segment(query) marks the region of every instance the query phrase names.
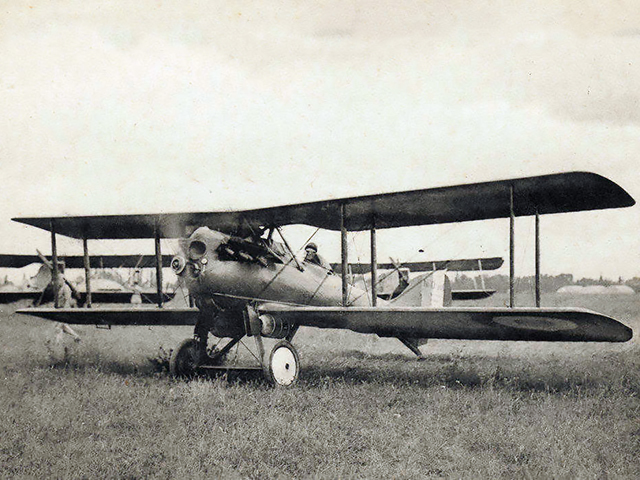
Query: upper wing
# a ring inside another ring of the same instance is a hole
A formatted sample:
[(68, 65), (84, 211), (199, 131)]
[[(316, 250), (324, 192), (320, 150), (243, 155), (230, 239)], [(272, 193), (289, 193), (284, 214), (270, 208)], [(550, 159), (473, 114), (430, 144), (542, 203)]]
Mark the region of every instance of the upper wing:
[(17, 313), (35, 316), (54, 321), (71, 324), (103, 325), (195, 325), (199, 312), (197, 308), (186, 307), (174, 308), (158, 308), (154, 306), (139, 305), (135, 306), (127, 305), (103, 307), (89, 309), (85, 308), (29, 308), (17, 310)]
[(266, 304), (260, 308), (260, 313), (268, 313), (298, 325), (325, 328), (337, 328), (348, 329), (363, 333), (375, 333), (381, 336), (424, 338), (484, 340), (575, 341), (624, 342), (632, 338), (632, 330), (614, 319), (585, 309), (571, 308), (460, 308), (388, 307), (379, 308), (369, 307), (293, 307), (284, 305)]
[[(490, 257), (492, 258), (450, 260), (415, 262), (407, 262), (401, 263), (401, 268), (407, 268), (412, 272), (419, 272), (439, 270), (458, 271), (494, 270), (500, 268), (504, 261), (501, 257)], [(371, 272), (371, 267), (370, 263), (350, 263), (349, 266), (351, 274), (364, 274)], [(378, 263), (377, 268), (381, 270), (394, 270), (398, 267), (391, 263)], [(342, 267), (340, 263), (334, 263), (331, 266), (335, 273), (341, 273)]]
[[(129, 268), (155, 266), (155, 255), (96, 255), (90, 257), (91, 268)], [(42, 263), (42, 260), (36, 255), (0, 254), (0, 267), (13, 268), (20, 268), (35, 263)], [(60, 259), (64, 260), (66, 268), (84, 268), (84, 256), (61, 256)], [(164, 267), (170, 267), (172, 256), (167, 255), (163, 255), (162, 260)]]
[(157, 232), (164, 237), (173, 238), (182, 237), (192, 227), (207, 226), (215, 230), (231, 233), (271, 225), (305, 224), (329, 230), (340, 230), (340, 208), (345, 207), (345, 226), (349, 231), (368, 230), (375, 224), (376, 229), (510, 217), (510, 194), (512, 187), (514, 194), (514, 210), (516, 216), (532, 215), (536, 212), (543, 214), (632, 206), (635, 202), (626, 191), (613, 182), (597, 174), (585, 172), (565, 173), (445, 187), (338, 199), (251, 210), (141, 215), (17, 218), (13, 220), (48, 230), (54, 228), (57, 233), (77, 238), (154, 238)]

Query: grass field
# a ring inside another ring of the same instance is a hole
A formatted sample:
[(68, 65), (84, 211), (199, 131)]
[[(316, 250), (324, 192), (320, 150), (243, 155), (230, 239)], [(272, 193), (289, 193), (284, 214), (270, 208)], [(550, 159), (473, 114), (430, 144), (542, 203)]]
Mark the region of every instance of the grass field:
[[(11, 313), (15, 307), (4, 307), (0, 315), (0, 367), (3, 381), (0, 396), (0, 477), (179, 477), (272, 478), (276, 477), (363, 478), (481, 477), (486, 478), (634, 478), (640, 477), (640, 349), (637, 338), (623, 344), (572, 344), (433, 341), (423, 348), (429, 357), (418, 363), (398, 341), (340, 331), (302, 330), (295, 339), (302, 361), (301, 381), (294, 389), (272, 389), (258, 377), (180, 381), (168, 377), (164, 354), (192, 332), (187, 328), (122, 328), (109, 331), (78, 326), (83, 341), (77, 344), (66, 340), (67, 352), (52, 340), (57, 332), (53, 323)], [(583, 306), (611, 315), (640, 332), (640, 295), (576, 297), (553, 295), (544, 298), (545, 305)], [(500, 304), (506, 299), (499, 296), (483, 303)]]

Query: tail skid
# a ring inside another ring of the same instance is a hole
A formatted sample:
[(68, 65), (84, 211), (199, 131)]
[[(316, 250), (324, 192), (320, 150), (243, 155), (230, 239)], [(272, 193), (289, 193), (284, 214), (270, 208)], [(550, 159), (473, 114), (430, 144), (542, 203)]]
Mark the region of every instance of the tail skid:
[[(414, 306), (439, 308), (451, 305), (452, 299), (451, 287), (450, 282), (444, 271), (436, 271), (424, 274), (412, 280), (403, 292), (397, 297), (391, 301), (392, 305), (397, 306)], [(420, 350), (419, 347), (426, 344), (429, 339), (423, 338), (396, 337), (420, 359), (424, 358)]]

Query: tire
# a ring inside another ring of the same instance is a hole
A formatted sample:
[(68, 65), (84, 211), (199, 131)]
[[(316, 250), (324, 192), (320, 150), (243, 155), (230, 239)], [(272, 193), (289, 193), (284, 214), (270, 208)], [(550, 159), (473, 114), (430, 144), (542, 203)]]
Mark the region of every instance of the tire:
[(170, 372), (174, 377), (189, 378), (193, 377), (196, 374), (196, 370), (200, 363), (200, 354), (198, 342), (195, 339), (192, 338), (183, 340), (172, 353), (170, 358), (169, 367)]
[(266, 370), (267, 379), (273, 384), (280, 387), (289, 387), (295, 384), (299, 375), (299, 357), (296, 349), (288, 341), (284, 340), (277, 343), (271, 351)]

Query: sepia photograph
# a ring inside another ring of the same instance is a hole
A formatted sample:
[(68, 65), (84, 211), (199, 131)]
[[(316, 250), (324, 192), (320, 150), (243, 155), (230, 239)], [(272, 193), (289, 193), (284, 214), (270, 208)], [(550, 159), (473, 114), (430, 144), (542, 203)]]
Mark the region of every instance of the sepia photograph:
[(640, 3), (633, 1), (429, 1), (179, 1), (102, 2), (16, 0), (0, 7), (0, 378), (0, 478), (488, 478), (640, 478), (640, 194)]

